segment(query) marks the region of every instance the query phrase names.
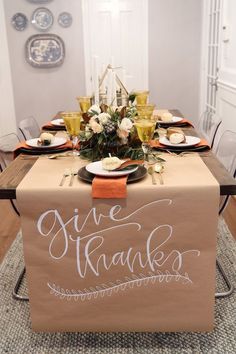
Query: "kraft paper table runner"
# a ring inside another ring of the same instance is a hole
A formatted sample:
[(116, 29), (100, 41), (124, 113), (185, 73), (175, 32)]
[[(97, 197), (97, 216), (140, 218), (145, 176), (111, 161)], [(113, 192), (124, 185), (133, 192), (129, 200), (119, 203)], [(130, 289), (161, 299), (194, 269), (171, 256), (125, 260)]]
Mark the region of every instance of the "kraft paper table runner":
[(67, 158), (52, 160), (41, 158), (37, 161), (17, 189), (17, 200), (21, 215), (27, 280), (29, 290), (32, 325), (34, 331), (211, 331), (214, 323), (216, 235), (219, 199), (219, 185), (198, 155), (190, 155), (180, 158), (167, 155), (164, 176), (165, 185), (152, 185), (149, 174), (142, 181), (127, 185), (128, 198), (124, 200), (91, 199), (91, 185), (76, 179), (72, 188), (68, 186), (69, 178), (63, 187), (58, 187), (64, 169), (75, 165), (79, 168), (86, 163)]

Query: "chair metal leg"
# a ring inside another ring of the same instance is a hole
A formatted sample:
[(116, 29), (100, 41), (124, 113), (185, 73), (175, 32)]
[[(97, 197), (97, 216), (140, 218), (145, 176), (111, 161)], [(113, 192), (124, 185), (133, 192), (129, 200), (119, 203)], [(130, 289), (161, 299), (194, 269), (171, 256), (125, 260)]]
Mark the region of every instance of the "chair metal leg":
[(228, 290), (229, 291), (220, 292), (215, 294), (215, 298), (221, 298), (230, 296), (233, 292), (234, 291), (234, 287), (232, 283), (230, 281), (222, 265), (219, 260), (216, 260), (216, 263), (221, 274), (227, 286)]
[(13, 299), (20, 301), (29, 301), (29, 298), (24, 296), (19, 295), (18, 292), (26, 271), (25, 267), (24, 267), (20, 274), (18, 278), (15, 286), (12, 292), (12, 295)]

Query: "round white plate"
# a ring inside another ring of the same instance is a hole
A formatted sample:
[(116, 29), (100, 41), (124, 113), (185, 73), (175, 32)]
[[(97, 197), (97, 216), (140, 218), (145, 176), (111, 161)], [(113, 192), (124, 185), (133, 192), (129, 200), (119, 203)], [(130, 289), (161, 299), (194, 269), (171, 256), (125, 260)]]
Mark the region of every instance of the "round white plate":
[(127, 175), (134, 172), (138, 169), (138, 166), (137, 166), (132, 169), (124, 171), (107, 171), (102, 168), (102, 163), (101, 161), (97, 161), (91, 163), (86, 166), (86, 170), (91, 173), (95, 175), (106, 177), (115, 177)]
[(186, 140), (186, 142), (185, 143), (175, 144), (171, 143), (166, 137), (161, 137), (159, 140), (160, 143), (167, 146), (174, 147), (188, 147), (196, 145), (201, 141), (200, 138), (192, 136), (185, 136)]
[(51, 124), (57, 126), (61, 126), (65, 125), (64, 122), (65, 121), (61, 118), (57, 119), (55, 119), (51, 121)]
[(49, 145), (38, 145), (38, 139), (40, 138), (34, 138), (26, 141), (26, 144), (31, 147), (38, 148), (43, 148), (47, 149), (60, 146), (66, 143), (66, 138), (62, 137), (54, 137), (54, 138), (53, 142)]
[(156, 122), (160, 124), (171, 124), (180, 122), (184, 119), (180, 117), (173, 116), (172, 119), (173, 120), (167, 121), (157, 120)]

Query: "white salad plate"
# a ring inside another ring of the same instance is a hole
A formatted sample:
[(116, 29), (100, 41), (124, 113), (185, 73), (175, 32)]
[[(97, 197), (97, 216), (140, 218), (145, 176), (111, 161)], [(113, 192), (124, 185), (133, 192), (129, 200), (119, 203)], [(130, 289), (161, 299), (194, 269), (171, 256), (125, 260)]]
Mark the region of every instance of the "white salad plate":
[(40, 149), (44, 148), (46, 149), (60, 146), (66, 143), (66, 138), (62, 137), (54, 137), (54, 138), (50, 145), (39, 145), (38, 142), (39, 138), (35, 138), (27, 140), (26, 143), (29, 146), (35, 148), (40, 148)]
[(102, 165), (102, 161), (97, 161), (91, 163), (86, 166), (86, 170), (91, 173), (98, 176), (109, 177), (117, 177), (126, 175), (130, 174), (134, 172), (138, 169), (138, 166), (135, 167), (131, 169), (124, 171), (108, 171), (103, 169)]
[(55, 119), (51, 121), (51, 124), (55, 126), (63, 126), (64, 124), (64, 120), (61, 118), (57, 119)]
[(200, 138), (192, 136), (185, 136), (186, 140), (186, 142), (184, 143), (174, 144), (169, 141), (166, 137), (161, 137), (159, 140), (160, 143), (167, 146), (174, 147), (188, 147), (196, 145), (201, 141)]
[(184, 119), (180, 117), (173, 116), (171, 120), (169, 121), (165, 121), (159, 120), (155, 121), (160, 124), (169, 124), (178, 123), (182, 121)]

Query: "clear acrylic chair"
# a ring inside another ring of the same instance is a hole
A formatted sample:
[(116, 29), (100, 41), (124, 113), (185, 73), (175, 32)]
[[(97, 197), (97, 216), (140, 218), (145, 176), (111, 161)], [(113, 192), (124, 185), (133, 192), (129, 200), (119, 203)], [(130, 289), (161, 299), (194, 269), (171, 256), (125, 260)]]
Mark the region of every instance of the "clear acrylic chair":
[[(220, 138), (216, 148), (215, 153), (217, 157), (231, 175), (232, 177), (236, 178), (236, 132), (234, 132), (227, 130), (222, 135)], [(227, 275), (220, 261), (217, 258), (217, 265), (219, 269), (228, 288), (228, 290), (220, 293), (216, 293), (216, 298), (220, 298), (228, 296), (233, 292), (234, 288)], [(219, 216), (224, 211), (227, 205), (229, 199), (229, 195), (221, 198), (219, 210)]]
[(28, 140), (34, 138), (38, 138), (40, 135), (40, 128), (37, 122), (34, 117), (31, 116), (20, 121), (19, 126), (18, 126), (20, 131), (22, 134), (25, 140)]
[[(8, 166), (13, 159), (13, 152), (16, 146), (20, 141), (19, 137), (14, 133), (11, 133), (0, 137), (0, 168), (1, 172)], [(14, 299), (24, 301), (28, 301), (28, 297), (22, 296), (18, 294), (19, 289), (23, 278), (25, 273), (25, 267), (24, 267), (20, 274), (18, 278), (15, 286), (13, 290), (12, 295)], [(11, 204), (15, 212), (18, 216), (20, 215), (15, 203), (15, 200), (10, 199)]]
[(199, 135), (206, 139), (212, 149), (214, 143), (217, 132), (221, 124), (222, 120), (220, 116), (211, 111), (205, 111), (201, 116), (196, 125), (196, 130), (198, 131)]

